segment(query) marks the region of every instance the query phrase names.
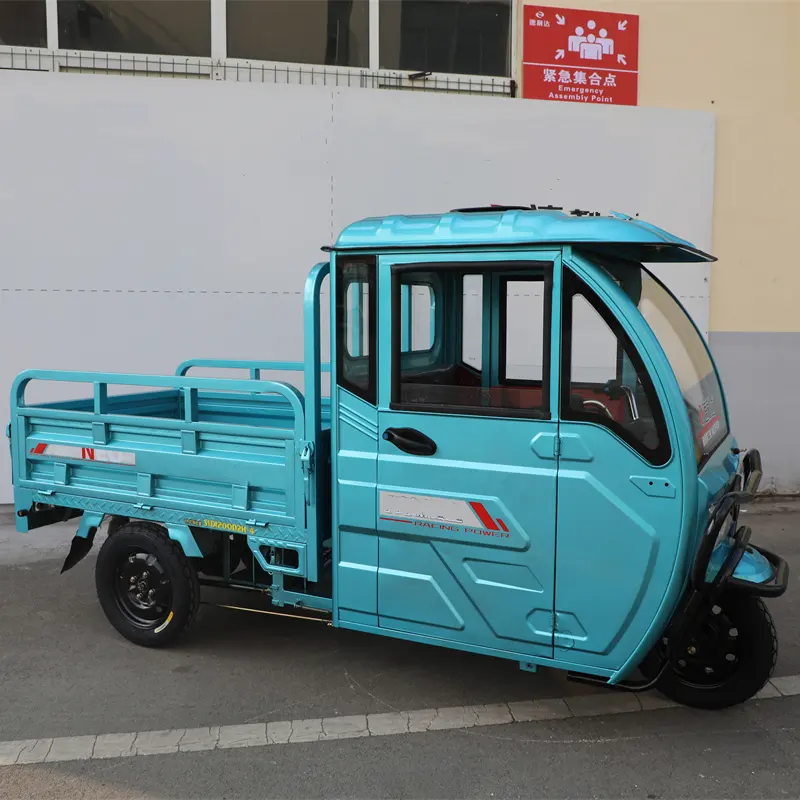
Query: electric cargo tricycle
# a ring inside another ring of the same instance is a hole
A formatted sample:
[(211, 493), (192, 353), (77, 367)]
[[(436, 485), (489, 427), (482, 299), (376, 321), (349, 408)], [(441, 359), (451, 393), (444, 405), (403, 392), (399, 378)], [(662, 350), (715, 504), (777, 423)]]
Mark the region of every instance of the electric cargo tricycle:
[[(190, 628), (202, 591), (245, 589), (269, 611), (323, 620), (334, 626), (514, 660), (531, 672), (542, 666), (566, 670), (574, 679), (630, 690), (655, 688), (684, 705), (715, 709), (742, 702), (763, 688), (776, 662), (777, 636), (763, 599), (784, 593), (788, 578), (786, 561), (753, 543), (739, 509), (758, 489), (762, 471), (758, 450), (741, 450), (733, 436), (718, 372), (704, 338), (680, 303), (646, 265), (714, 261), (688, 242), (630, 216), (532, 207), (492, 206), (437, 215), (370, 218), (348, 226), (306, 279), (303, 362), (186, 360), (173, 376), (51, 371), (24, 371), (13, 384), (9, 425), (17, 528), (21, 532), (75, 518), (78, 529), (63, 569), (83, 559), (105, 519), (107, 534), (96, 560), (96, 588), (103, 610), (118, 633), (140, 646), (170, 645)], [(87, 400), (25, 402), (29, 386), (40, 381), (88, 383)], [(331, 297), (331, 364), (321, 362), (322, 302)], [(238, 379), (197, 376), (207, 369), (242, 370)], [(301, 371), (303, 392), (290, 382), (265, 377)]]

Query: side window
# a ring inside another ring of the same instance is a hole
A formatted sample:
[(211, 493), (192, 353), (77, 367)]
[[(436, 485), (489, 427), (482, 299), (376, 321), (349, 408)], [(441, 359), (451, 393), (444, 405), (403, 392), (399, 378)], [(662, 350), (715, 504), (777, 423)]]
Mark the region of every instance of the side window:
[(369, 402), (376, 405), (376, 320), (375, 259), (362, 257), (358, 259), (337, 259), (336, 289), (337, 361), (337, 384)]
[(483, 343), (483, 274), (464, 274), (460, 276), (461, 286), (461, 362), (465, 365), (480, 373), (482, 369)]
[[(500, 329), (501, 345), (500, 378), (502, 382), (511, 385), (522, 385), (546, 382), (548, 376), (544, 369), (545, 347), (549, 348), (550, 306), (544, 299), (550, 294), (543, 277), (503, 278), (500, 284)], [(540, 320), (541, 325), (531, 323)]]
[(435, 289), (430, 283), (419, 283), (413, 284), (403, 283), (401, 291), (402, 343), (402, 353), (426, 353), (433, 349), (436, 331), (435, 326)]
[(443, 413), (460, 413), (550, 418), (548, 388), (550, 325), (550, 265), (526, 264), (426, 265), (428, 280), (436, 286), (435, 319), (440, 327), (431, 341), (432, 348), (425, 359), (405, 349), (409, 339), (404, 334), (403, 292), (422, 279), (422, 275), (400, 267), (393, 275), (393, 306), (396, 310), (393, 321), (393, 361), (392, 406), (396, 408)]
[(638, 353), (617, 320), (601, 300), (571, 270), (565, 269), (562, 317), (562, 353), (561, 417), (565, 420), (590, 422), (607, 427), (654, 465), (665, 464), (669, 459), (671, 452), (664, 416), (652, 382)]

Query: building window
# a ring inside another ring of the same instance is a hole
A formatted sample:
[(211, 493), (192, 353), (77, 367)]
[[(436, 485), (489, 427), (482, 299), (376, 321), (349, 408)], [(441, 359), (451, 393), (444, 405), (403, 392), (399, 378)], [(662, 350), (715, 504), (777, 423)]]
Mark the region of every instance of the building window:
[(58, 0), (59, 45), (63, 49), (92, 50), (96, 51), (198, 57), (209, 57), (211, 53), (211, 19), (210, 0), (92, 0)]
[(0, 0), (0, 45), (35, 47), (46, 47), (46, 0)]
[(227, 54), (231, 58), (288, 62), (350, 67), (367, 67), (369, 62), (369, 0), (227, 0)]
[(510, 69), (511, 0), (380, 0), (380, 67), (387, 69), (495, 76), (509, 76)]

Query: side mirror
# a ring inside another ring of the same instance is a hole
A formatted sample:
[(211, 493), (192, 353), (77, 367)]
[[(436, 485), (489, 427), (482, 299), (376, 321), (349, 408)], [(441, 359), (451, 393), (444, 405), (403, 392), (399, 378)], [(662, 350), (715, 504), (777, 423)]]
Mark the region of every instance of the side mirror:
[(740, 487), (737, 493), (742, 501), (750, 500), (755, 496), (759, 488), (763, 476), (762, 463), (760, 453), (757, 449), (751, 449), (744, 453), (740, 467)]
[(744, 457), (744, 468), (743, 473), (744, 477), (743, 486), (743, 490), (750, 495), (755, 495), (758, 491), (763, 474), (760, 454), (758, 450), (749, 450)]

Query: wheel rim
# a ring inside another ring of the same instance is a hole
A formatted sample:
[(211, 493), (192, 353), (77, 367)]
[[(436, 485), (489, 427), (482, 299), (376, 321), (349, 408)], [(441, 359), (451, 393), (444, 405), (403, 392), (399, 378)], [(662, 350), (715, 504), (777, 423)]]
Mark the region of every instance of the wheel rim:
[(742, 649), (740, 632), (735, 624), (720, 606), (715, 605), (709, 615), (682, 650), (672, 656), (672, 670), (680, 681), (690, 686), (706, 689), (712, 689), (726, 683), (739, 668)]
[(155, 555), (133, 546), (120, 555), (114, 574), (114, 595), (118, 608), (129, 623), (141, 629), (149, 629), (154, 628), (165, 622), (171, 610), (172, 598), (172, 584)]

